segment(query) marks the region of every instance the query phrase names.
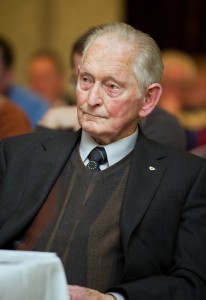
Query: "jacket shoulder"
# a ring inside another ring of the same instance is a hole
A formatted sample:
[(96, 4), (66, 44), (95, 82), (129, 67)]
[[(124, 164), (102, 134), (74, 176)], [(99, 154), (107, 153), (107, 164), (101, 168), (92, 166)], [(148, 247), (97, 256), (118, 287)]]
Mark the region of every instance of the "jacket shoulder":
[(49, 142), (54, 144), (57, 143), (61, 143), (61, 141), (63, 141), (67, 140), (67, 141), (71, 140), (75, 137), (77, 133), (69, 132), (65, 132), (53, 131), (51, 132), (40, 132), (16, 136), (7, 138), (0, 141), (0, 150), (1, 152), (3, 148), (4, 149), (4, 153), (8, 154), (10, 153), (14, 153), (18, 154), (18, 152), (27, 151), (31, 150), (32, 151), (38, 146), (41, 144), (47, 143)]
[(173, 169), (173, 168), (181, 170), (181, 169), (185, 169), (189, 170), (194, 169), (200, 169), (206, 162), (206, 160), (187, 151), (178, 149), (175, 147), (160, 143), (153, 140), (149, 139), (144, 136), (143, 135), (143, 140), (144, 140), (143, 144), (145, 149), (149, 152), (152, 157), (160, 161), (160, 160), (163, 161), (166, 166), (171, 166), (169, 167)]

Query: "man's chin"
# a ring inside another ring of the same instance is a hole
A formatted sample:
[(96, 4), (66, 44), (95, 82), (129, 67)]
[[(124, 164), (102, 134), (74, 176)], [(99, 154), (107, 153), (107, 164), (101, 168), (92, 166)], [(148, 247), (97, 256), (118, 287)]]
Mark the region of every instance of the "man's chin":
[(93, 134), (97, 135), (101, 133), (99, 133), (98, 125), (93, 122), (89, 121), (90, 122), (86, 122), (82, 124), (82, 129), (86, 132), (93, 136)]
[(100, 137), (104, 136), (104, 130), (99, 126), (93, 122), (86, 122), (82, 124), (82, 129), (86, 132), (91, 136), (96, 139), (97, 138), (102, 138)]

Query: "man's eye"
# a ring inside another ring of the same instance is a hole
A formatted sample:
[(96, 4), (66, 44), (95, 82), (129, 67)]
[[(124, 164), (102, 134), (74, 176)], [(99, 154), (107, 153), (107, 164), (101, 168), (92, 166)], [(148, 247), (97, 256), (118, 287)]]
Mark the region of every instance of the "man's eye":
[(113, 90), (117, 90), (118, 88), (118, 86), (114, 84), (110, 84), (110, 86), (109, 87)]
[(85, 76), (83, 76), (82, 79), (83, 82), (89, 82), (89, 79)]

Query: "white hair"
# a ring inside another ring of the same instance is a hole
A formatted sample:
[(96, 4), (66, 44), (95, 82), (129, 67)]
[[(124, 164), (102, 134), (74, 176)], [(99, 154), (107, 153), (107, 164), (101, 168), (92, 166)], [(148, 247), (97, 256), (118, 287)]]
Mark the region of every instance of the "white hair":
[(96, 28), (87, 39), (84, 46), (82, 61), (83, 61), (86, 54), (91, 45), (98, 39), (104, 37), (109, 38), (125, 45), (131, 50), (132, 49), (134, 57), (134, 64), (133, 68), (138, 84), (141, 97), (144, 93), (145, 89), (149, 87), (153, 83), (160, 83), (162, 78), (163, 66), (160, 50), (156, 43), (149, 35), (138, 30), (127, 24), (123, 23), (111, 23)]

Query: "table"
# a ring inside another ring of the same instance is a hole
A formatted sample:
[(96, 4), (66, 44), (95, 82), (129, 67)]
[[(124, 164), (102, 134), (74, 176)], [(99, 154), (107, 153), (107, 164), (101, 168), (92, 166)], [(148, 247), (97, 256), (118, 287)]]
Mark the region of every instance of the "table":
[(0, 250), (0, 300), (69, 300), (66, 278), (62, 264), (60, 260), (55, 253), (24, 251)]

